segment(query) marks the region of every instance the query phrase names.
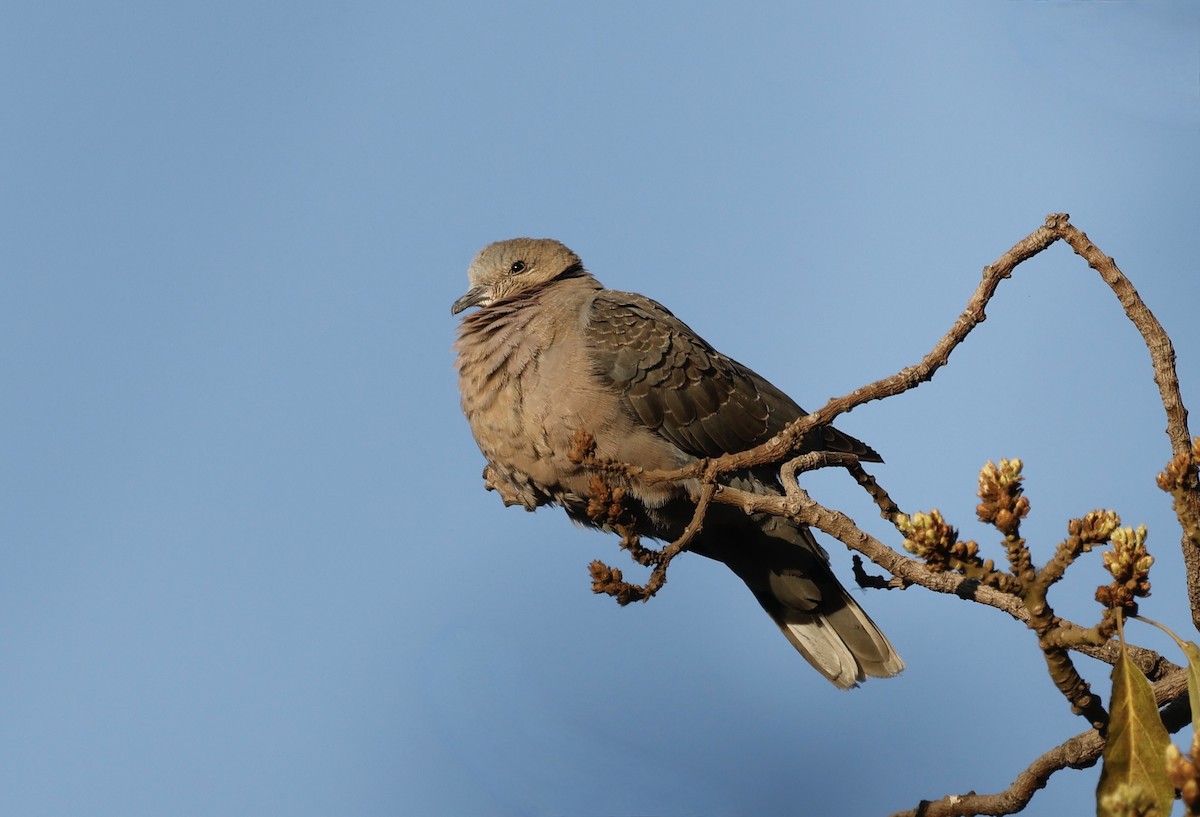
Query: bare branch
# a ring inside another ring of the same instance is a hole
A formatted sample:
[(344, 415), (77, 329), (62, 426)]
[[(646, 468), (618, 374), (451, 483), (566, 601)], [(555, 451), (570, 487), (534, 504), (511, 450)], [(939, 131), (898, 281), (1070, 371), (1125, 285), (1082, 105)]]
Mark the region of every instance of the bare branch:
[(921, 561), (904, 556), (864, 531), (847, 515), (819, 504), (791, 480), (785, 484), (787, 496), (765, 496), (720, 485), (712, 501), (741, 508), (745, 511), (783, 516), (818, 529), (835, 538), (902, 580), (930, 590), (980, 602), (1009, 614), (1012, 618), (1027, 624), (1030, 617), (1020, 598), (955, 573), (933, 571)]
[[(722, 485), (717, 488), (712, 501), (741, 508), (747, 512), (784, 516), (818, 529), (879, 565), (906, 585), (918, 585), (934, 592), (952, 595), (992, 607), (1027, 625), (1031, 624), (1031, 616), (1020, 597), (968, 578), (958, 573), (932, 571), (923, 561), (904, 556), (864, 531), (846, 514), (826, 507), (817, 502), (792, 479), (784, 483), (788, 493), (784, 496), (765, 496)], [(1153, 681), (1178, 671), (1180, 667), (1152, 650), (1128, 644), (1129, 654), (1137, 666)], [(1082, 643), (1072, 644), (1071, 649), (1111, 665), (1117, 660), (1117, 641), (1110, 640), (1101, 645)], [(1077, 626), (1061, 620), (1060, 626)]]
[(1054, 773), (1066, 768), (1083, 769), (1094, 765), (1102, 753), (1104, 742), (1098, 731), (1091, 730), (1074, 737), (1045, 753), (1023, 770), (1006, 790), (993, 794), (981, 795), (971, 792), (961, 795), (948, 795), (936, 801), (923, 801), (914, 809), (895, 813), (891, 817), (966, 817), (970, 815), (1008, 815), (1022, 810), (1037, 791), (1044, 787)]
[(1070, 224), (1066, 214), (1055, 214), (1047, 217), (1047, 228), (1062, 239), (1096, 271), (1114, 292), (1130, 320), (1142, 335), (1151, 357), (1155, 382), (1159, 389), (1160, 398), (1167, 415), (1167, 432), (1174, 455), (1189, 451), (1191, 443), (1187, 422), (1188, 412), (1182, 400), (1175, 364), (1176, 354), (1170, 338), (1129, 280), (1117, 266), (1113, 258), (1105, 255), (1091, 242), (1087, 235)]
[[(974, 815), (1007, 815), (1022, 811), (1037, 791), (1044, 787), (1053, 774), (1065, 768), (1082, 769), (1094, 766), (1103, 751), (1104, 740), (1100, 733), (1093, 729), (1075, 736), (1038, 757), (1003, 792), (981, 795), (972, 792), (960, 795), (948, 795), (936, 801), (923, 801), (914, 809), (895, 813), (891, 817), (970, 817)], [(1160, 705), (1171, 702), (1161, 713), (1169, 731), (1176, 732), (1190, 722), (1190, 707), (1185, 696), (1187, 671), (1177, 667), (1175, 671), (1154, 685), (1155, 696)]]
[(819, 409), (795, 421), (773, 438), (751, 449), (692, 464), (678, 470), (656, 471), (637, 470), (638, 478), (649, 483), (697, 478), (708, 481), (719, 475), (760, 465), (781, 462), (801, 448), (806, 434), (814, 427), (831, 423), (835, 418), (864, 403), (889, 397), (902, 393), (932, 379), (937, 370), (946, 364), (952, 352), (976, 326), (986, 319), (985, 308), (1001, 282), (1010, 276), (1017, 265), (1043, 251), (1061, 237), (1056, 230), (1059, 218), (1065, 222), (1066, 215), (1048, 217), (1047, 223), (1017, 243), (991, 265), (984, 268), (982, 280), (953, 326), (918, 364), (905, 368), (893, 375), (859, 388), (844, 396), (832, 399)]
[[(897, 395), (932, 379), (967, 335), (986, 318), (986, 307), (1002, 280), (1011, 276), (1015, 267), (1062, 239), (1106, 280), (1146, 343), (1164, 408), (1173, 456), (1158, 485), (1172, 494), (1183, 531), (1183, 546), (1194, 622), (1200, 627), (1200, 440), (1191, 440), (1175, 367), (1175, 354), (1170, 339), (1121, 270), (1062, 214), (1051, 214), (1041, 226), (984, 269), (982, 279), (957, 320), (919, 363), (830, 401), (816, 411), (795, 421), (769, 441), (746, 451), (698, 461), (678, 470), (647, 471), (618, 463), (598, 462), (582, 437), (581, 456), (601, 481), (610, 476), (618, 483), (686, 481), (698, 487), (696, 512), (680, 539), (658, 552), (644, 548), (626, 534), (621, 543), (637, 561), (654, 568), (645, 588), (624, 583), (618, 571), (593, 562), (597, 590), (630, 600), (648, 598), (664, 583), (667, 565), (697, 535), (710, 502), (735, 506), (746, 512), (782, 516), (823, 531), (892, 574), (892, 580), (867, 575), (856, 555), (855, 574), (864, 587), (906, 587), (912, 584), (993, 607), (1035, 630), (1052, 678), (1077, 711), (1102, 729), (1108, 716), (1073, 665), (1071, 650), (1114, 664), (1119, 652), (1111, 633), (1108, 611), (1099, 625), (1089, 628), (1056, 617), (1045, 595), (1076, 557), (1105, 538), (1087, 528), (1093, 517), (1072, 521), (1068, 538), (1059, 544), (1051, 563), (1036, 569), (1018, 527), (1025, 508), (1019, 489), (982, 498), (980, 517), (1002, 532), (1012, 573), (995, 569), (993, 563), (976, 557), (976, 544), (957, 541), (957, 533), (946, 524), (929, 540), (946, 552), (939, 563), (910, 559), (866, 533), (847, 516), (814, 502), (795, 480), (799, 472), (833, 466), (844, 467), (875, 502), (883, 518), (900, 528), (913, 522), (851, 454), (801, 451), (810, 431), (865, 403)], [(1070, 739), (1036, 759), (1003, 793), (948, 796), (895, 816), (1009, 814), (1022, 809), (1056, 770), (1093, 766), (1104, 747), (1102, 734), (1094, 729)], [(1186, 672), (1154, 651), (1128, 645), (1128, 655), (1155, 684), (1156, 697), (1174, 731), (1187, 720)], [(723, 475), (778, 462), (785, 495), (759, 495), (724, 485)], [(602, 506), (607, 502), (606, 487), (600, 486)]]
[[(1195, 469), (1196, 457), (1191, 453), (1192, 439), (1187, 422), (1188, 412), (1182, 399), (1175, 363), (1175, 351), (1170, 338), (1128, 279), (1117, 266), (1114, 259), (1102, 253), (1084, 233), (1070, 224), (1065, 213), (1047, 217), (1047, 227), (1062, 239), (1096, 271), (1114, 292), (1130, 320), (1141, 334), (1150, 354), (1156, 384), (1167, 418), (1167, 432), (1174, 457), (1190, 461)], [(1193, 479), (1189, 485), (1178, 488), (1175, 509), (1184, 531), (1181, 545), (1185, 562), (1189, 597), (1194, 625), (1200, 628), (1200, 533), (1200, 488)]]

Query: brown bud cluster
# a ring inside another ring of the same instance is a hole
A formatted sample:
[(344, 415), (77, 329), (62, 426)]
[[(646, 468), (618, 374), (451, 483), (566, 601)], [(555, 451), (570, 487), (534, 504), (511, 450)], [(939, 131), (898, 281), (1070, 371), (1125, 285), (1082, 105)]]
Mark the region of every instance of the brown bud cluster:
[(573, 435), (571, 446), (567, 453), (568, 460), (576, 464), (580, 464), (594, 459), (596, 450), (596, 439), (588, 432), (580, 427)]
[(896, 519), (896, 525), (905, 537), (904, 546), (907, 551), (925, 560), (929, 567), (936, 571), (944, 571), (958, 567), (962, 563), (978, 564), (978, 545), (972, 541), (959, 541), (957, 531), (946, 522), (938, 510), (934, 509), (929, 514), (917, 513), (910, 516), (901, 514)]
[(1114, 510), (1091, 511), (1083, 519), (1072, 519), (1068, 524), (1068, 531), (1072, 537), (1077, 537), (1080, 541), (1084, 552), (1090, 551), (1092, 546), (1105, 544), (1120, 524), (1120, 517)]
[(1022, 461), (1018, 459), (1009, 460), (1001, 459), (998, 466), (990, 461), (980, 470), (978, 495), (982, 502), (977, 507), (978, 518), (986, 524), (991, 524), (1007, 537), (1016, 536), (1019, 529), (1020, 521), (1029, 514), (1029, 501), (1022, 496)]
[(1193, 438), (1191, 451), (1183, 453), (1173, 458), (1167, 465), (1163, 472), (1157, 475), (1157, 483), (1160, 488), (1168, 493), (1184, 489), (1195, 488), (1200, 480), (1198, 476), (1200, 469), (1200, 437)]
[(614, 597), (622, 607), (633, 602), (645, 600), (647, 596), (644, 588), (624, 581), (622, 573), (619, 568), (611, 567), (597, 560), (589, 563), (589, 571), (591, 575), (593, 592), (599, 594), (606, 594)]
[(1112, 550), (1103, 554), (1104, 566), (1115, 579), (1111, 584), (1097, 589), (1096, 600), (1105, 607), (1112, 608), (1120, 607), (1135, 612), (1137, 604), (1135, 599), (1150, 595), (1149, 570), (1155, 559), (1146, 552), (1145, 543), (1147, 532), (1144, 525), (1137, 528), (1118, 528), (1111, 533)]
[(625, 509), (623, 503), (626, 493), (626, 488), (609, 486), (598, 474), (592, 474), (589, 480), (589, 493), (587, 511), (588, 516), (599, 526), (613, 526), (625, 521), (624, 517)]

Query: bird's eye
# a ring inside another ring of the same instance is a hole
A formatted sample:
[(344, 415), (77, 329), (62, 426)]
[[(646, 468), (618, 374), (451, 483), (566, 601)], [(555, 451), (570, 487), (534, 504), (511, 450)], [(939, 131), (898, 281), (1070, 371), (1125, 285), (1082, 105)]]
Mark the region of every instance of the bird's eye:
[(526, 268), (526, 264), (522, 261), (518, 260), (511, 265), (509, 272), (509, 274), (517, 274), (523, 272)]

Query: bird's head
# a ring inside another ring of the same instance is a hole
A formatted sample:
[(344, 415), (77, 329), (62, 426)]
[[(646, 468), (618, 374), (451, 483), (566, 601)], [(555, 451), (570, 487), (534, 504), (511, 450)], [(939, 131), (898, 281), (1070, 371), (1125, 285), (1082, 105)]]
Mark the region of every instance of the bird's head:
[(452, 314), (457, 314), (472, 306), (486, 307), (557, 279), (585, 274), (582, 263), (577, 255), (559, 241), (549, 239), (516, 238), (491, 244), (483, 248), (475, 257), (468, 270), (469, 290), (452, 304)]

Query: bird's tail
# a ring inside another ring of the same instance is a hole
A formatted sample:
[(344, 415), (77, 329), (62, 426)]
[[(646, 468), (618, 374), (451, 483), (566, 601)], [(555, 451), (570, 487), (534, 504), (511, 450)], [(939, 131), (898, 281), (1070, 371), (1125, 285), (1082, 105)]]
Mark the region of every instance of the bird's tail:
[[(728, 537), (714, 556), (727, 564), (747, 585), (790, 642), (814, 667), (839, 688), (850, 688), (869, 677), (891, 677), (904, 669), (904, 663), (883, 633), (854, 601), (829, 568), (826, 555), (807, 528), (776, 518), (763, 521), (761, 527), (741, 526), (736, 537)], [(753, 529), (757, 535), (746, 536)]]

